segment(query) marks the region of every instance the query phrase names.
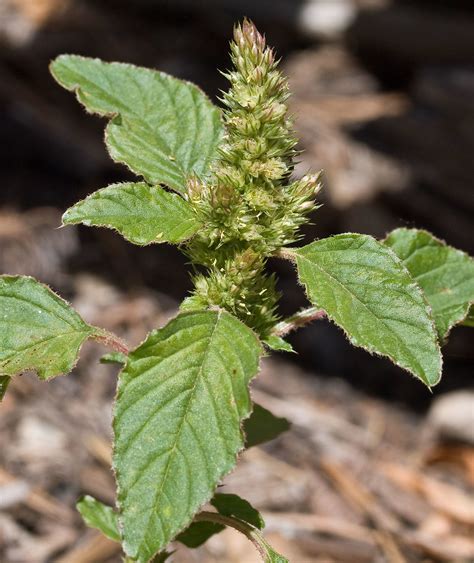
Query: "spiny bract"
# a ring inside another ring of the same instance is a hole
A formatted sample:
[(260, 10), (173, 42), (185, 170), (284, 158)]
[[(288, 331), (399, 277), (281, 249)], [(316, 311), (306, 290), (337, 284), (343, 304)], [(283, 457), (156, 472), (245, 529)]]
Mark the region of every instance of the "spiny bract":
[(307, 221), (308, 214), (316, 208), (315, 197), (320, 188), (319, 175), (309, 175), (295, 181), (290, 181), (297, 143), (286, 103), (289, 93), (287, 79), (279, 72), (272, 48), (268, 48), (264, 38), (250, 21), (245, 21), (235, 28), (230, 52), (234, 69), (225, 74), (232, 87), (223, 95), (225, 136), (208, 181), (193, 177), (188, 180), (188, 198), (204, 222), (204, 227), (190, 242), (186, 250), (193, 263), (204, 265), (207, 269), (206, 275), (195, 275), (195, 289), (193, 295), (185, 301), (184, 308), (198, 309), (210, 306), (220, 306), (234, 314), (265, 337), (276, 320), (275, 309), (278, 298), (273, 277), (265, 273), (266, 259), (280, 248), (299, 239), (298, 228)]

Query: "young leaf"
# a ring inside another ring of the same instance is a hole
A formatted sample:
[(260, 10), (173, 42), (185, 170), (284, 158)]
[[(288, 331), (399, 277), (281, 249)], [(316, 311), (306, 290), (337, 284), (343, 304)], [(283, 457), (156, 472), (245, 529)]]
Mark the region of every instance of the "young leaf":
[(225, 529), (223, 525), (211, 522), (206, 522), (203, 521), (199, 522), (194, 522), (185, 530), (176, 537), (176, 541), (177, 541), (190, 548), (196, 548), (205, 543), (209, 538)]
[(234, 494), (217, 493), (211, 501), (211, 504), (217, 509), (219, 513), (225, 516), (232, 516), (237, 518), (252, 525), (261, 531), (265, 527), (265, 523), (259, 512), (246, 500)]
[(66, 211), (63, 217), (63, 224), (75, 224), (82, 223), (89, 226), (97, 226), (108, 227), (116, 230), (130, 242), (140, 245), (163, 242), (178, 243), (192, 236), (199, 229), (200, 224), (194, 211), (190, 204), (177, 194), (168, 192), (159, 186), (150, 186), (142, 182), (133, 183), (114, 184), (95, 192)]
[(442, 361), (435, 328), (429, 307), (421, 290), (398, 258), (391, 250), (368, 235), (343, 234), (314, 242), (307, 246), (295, 250), (298, 272), (312, 303), (325, 310), (330, 318), (345, 330), (352, 344), (365, 348), (370, 352), (389, 357), (393, 361), (416, 376), (429, 386), (435, 385), (440, 379)]
[(290, 423), (286, 418), (277, 417), (259, 404), (254, 404), (253, 412), (249, 418), (245, 420), (243, 426), (246, 439), (245, 447), (248, 448), (274, 439), (282, 433), (286, 431), (290, 428)]
[(215, 157), (222, 135), (220, 112), (197, 86), (172, 77), (164, 73), (123, 63), (106, 63), (99, 60), (73, 55), (62, 55), (51, 63), (51, 71), (56, 80), (65, 88), (76, 93), (77, 98), (90, 112), (111, 118), (106, 130), (106, 142), (110, 155), (114, 160), (125, 164), (135, 173), (142, 176), (151, 184), (163, 183), (180, 192), (186, 192), (186, 178), (192, 174), (199, 176), (205, 175)]
[(294, 352), (292, 345), (281, 337), (280, 336), (271, 334), (264, 340), (264, 344), (265, 344), (271, 349), (277, 351)]
[(118, 527), (118, 519), (117, 514), (112, 507), (107, 506), (89, 495), (86, 495), (79, 500), (76, 505), (77, 510), (79, 511), (86, 525), (99, 530), (107, 537), (113, 541), (120, 542), (120, 535)]
[(118, 484), (118, 497), (125, 553), (141, 562), (148, 561), (155, 553), (161, 550), (190, 522), (200, 506), (210, 498), (221, 478), (235, 466), (237, 453), (245, 445), (240, 424), (252, 409), (247, 385), (257, 371), (261, 347), (253, 332), (227, 312), (210, 310), (181, 314), (162, 329), (152, 332), (141, 346), (131, 353), (126, 366), (120, 376), (114, 423), (115, 438), (114, 463)]
[(105, 364), (114, 364), (125, 365), (127, 361), (127, 355), (123, 353), (119, 352), (112, 352), (110, 353), (104, 354), (100, 359), (100, 363)]
[(79, 351), (84, 341), (91, 337), (99, 339), (104, 332), (85, 323), (77, 313), (62, 299), (47, 287), (28, 276), (0, 276), (0, 374), (11, 376), (26, 370), (35, 370), (41, 379), (45, 379), (70, 372), (76, 363)]
[(452, 327), (463, 320), (467, 316), (470, 305), (474, 300), (474, 260), (463, 252), (447, 245), (426, 231), (414, 229), (399, 228), (390, 233), (384, 242), (394, 251), (423, 290), (432, 310), (439, 337), (444, 340)]

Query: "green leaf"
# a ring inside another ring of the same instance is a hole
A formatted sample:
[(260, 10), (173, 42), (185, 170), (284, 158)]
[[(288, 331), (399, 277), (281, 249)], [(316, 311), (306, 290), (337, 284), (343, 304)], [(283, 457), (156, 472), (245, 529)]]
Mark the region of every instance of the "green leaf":
[(174, 552), (163, 551), (155, 556), (152, 560), (151, 563), (164, 563), (172, 556)]
[(440, 380), (442, 361), (436, 331), (429, 307), (423, 293), (396, 255), (388, 248), (368, 235), (342, 234), (315, 242), (302, 248), (294, 250), (300, 279), (305, 286), (311, 302), (325, 310), (330, 318), (345, 330), (352, 344), (365, 348), (370, 352), (386, 356), (400, 366), (416, 376), (429, 386), (435, 385)]
[(193, 174), (200, 176), (206, 175), (217, 151), (223, 132), (219, 109), (213, 105), (201, 90), (194, 85), (172, 77), (164, 73), (123, 63), (107, 63), (99, 60), (73, 55), (62, 55), (53, 61), (50, 68), (55, 79), (65, 88), (76, 93), (77, 98), (90, 112), (110, 118), (106, 131), (106, 142), (110, 155), (115, 161), (126, 164), (132, 171), (142, 176), (151, 184), (163, 183), (180, 192), (186, 192), (186, 178)]
[(77, 510), (79, 511), (86, 525), (99, 530), (107, 537), (113, 541), (120, 542), (120, 535), (118, 527), (118, 514), (109, 506), (107, 506), (89, 495), (86, 495), (79, 500), (76, 505)]
[(385, 242), (398, 256), (423, 290), (432, 310), (439, 337), (445, 339), (452, 327), (463, 320), (467, 316), (470, 305), (474, 300), (474, 260), (466, 253), (449, 246), (426, 231), (414, 229), (399, 228), (389, 234)]
[(265, 523), (259, 512), (246, 500), (234, 494), (217, 493), (211, 501), (211, 504), (217, 509), (219, 513), (225, 516), (232, 516), (237, 518), (252, 525), (261, 531), (265, 527)]
[(190, 548), (197, 548), (206, 542), (209, 538), (225, 529), (225, 526), (212, 522), (199, 521), (201, 522), (194, 522), (185, 530), (176, 537), (176, 540)]
[(291, 425), (287, 419), (275, 416), (269, 411), (258, 404), (254, 404), (253, 412), (249, 418), (244, 423), (244, 432), (246, 436), (246, 448), (252, 447), (272, 440), (289, 429)]
[(85, 323), (77, 313), (62, 299), (47, 287), (28, 276), (0, 276), (0, 374), (11, 376), (27, 370), (35, 370), (40, 378), (45, 379), (70, 372), (76, 363), (79, 351), (84, 341), (91, 337), (99, 339), (104, 332)]
[[(249, 502), (234, 494), (217, 493), (211, 501), (211, 503), (218, 511), (221, 515), (237, 518), (252, 525), (258, 529), (263, 529), (265, 524), (263, 519), (258, 511), (252, 507)], [(176, 537), (176, 540), (191, 548), (196, 548), (203, 544), (212, 536), (222, 531), (226, 526), (215, 522), (203, 521), (195, 521), (187, 529)]]
[(202, 504), (208, 501), (221, 478), (235, 466), (237, 453), (243, 448), (244, 440), (240, 425), (252, 409), (247, 385), (257, 372), (261, 347), (253, 332), (231, 315), (222, 311), (201, 311), (181, 314), (162, 329), (152, 332), (141, 346), (130, 354), (126, 367), (120, 375), (114, 422), (115, 440), (114, 463), (118, 484), (118, 498), (125, 552), (142, 563), (161, 550), (189, 523)]
[(11, 380), (11, 376), (0, 376), (0, 402), (2, 401), (6, 393), (9, 384)]
[(211, 522), (228, 526), (235, 529), (246, 536), (254, 545), (258, 551), (262, 559), (266, 563), (288, 563), (287, 559), (276, 552), (267, 541), (259, 528), (248, 522), (239, 518), (219, 513), (204, 511), (196, 516), (196, 522)]
[(179, 243), (195, 234), (199, 228), (200, 224), (194, 211), (190, 204), (177, 194), (168, 192), (159, 186), (150, 186), (142, 182), (140, 183), (129, 183), (115, 184), (95, 192), (66, 211), (63, 217), (63, 224), (75, 224), (82, 223), (89, 226), (109, 227), (116, 230), (130, 242), (140, 245), (163, 242)]
[[(150, 560), (150, 563), (163, 563), (169, 559), (174, 553), (174, 551), (170, 552), (166, 551), (164, 551), (158, 554)], [(123, 558), (124, 563), (134, 563), (135, 560), (131, 558), (127, 557)]]
[(125, 365), (127, 361), (127, 355), (123, 353), (119, 352), (114, 352), (103, 355), (100, 359), (100, 363), (105, 364), (114, 364)]
[(289, 563), (289, 560), (285, 557), (278, 553), (268, 544), (267, 545), (266, 552), (266, 556), (264, 562), (265, 563)]
[(292, 345), (281, 337), (277, 335), (270, 335), (264, 340), (264, 344), (265, 344), (271, 349), (277, 351), (294, 352)]

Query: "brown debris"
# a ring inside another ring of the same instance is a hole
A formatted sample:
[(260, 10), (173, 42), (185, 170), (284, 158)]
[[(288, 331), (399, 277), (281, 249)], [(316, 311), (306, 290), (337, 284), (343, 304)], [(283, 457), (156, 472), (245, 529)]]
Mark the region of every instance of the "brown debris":
[(89, 531), (76, 547), (74, 547), (58, 559), (56, 563), (83, 563), (95, 561), (105, 561), (109, 559), (120, 551), (120, 546), (115, 542), (105, 537), (97, 531)]

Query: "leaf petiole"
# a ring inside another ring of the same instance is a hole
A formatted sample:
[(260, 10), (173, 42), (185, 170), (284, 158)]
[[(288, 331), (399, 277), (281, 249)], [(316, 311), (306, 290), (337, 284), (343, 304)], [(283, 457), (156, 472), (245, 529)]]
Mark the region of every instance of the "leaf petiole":
[(208, 511), (204, 511), (195, 516), (194, 521), (202, 521), (211, 522), (231, 527), (243, 534), (251, 541), (259, 553), (262, 559), (266, 563), (288, 563), (288, 560), (275, 552), (275, 551), (265, 539), (259, 530), (254, 526), (236, 518), (222, 515), (218, 513)]
[(113, 333), (110, 332), (103, 329), (98, 329), (98, 332), (92, 335), (91, 338), (97, 342), (102, 344), (107, 347), (112, 349), (117, 352), (127, 355), (129, 354), (129, 349), (127, 344), (119, 337)]
[(274, 257), (284, 259), (294, 263), (296, 262), (296, 253), (295, 249), (289, 248), (279, 248), (273, 255)]
[(302, 310), (282, 321), (275, 325), (272, 331), (273, 335), (282, 337), (296, 329), (317, 320), (320, 320), (326, 317), (326, 312), (322, 309), (315, 307), (310, 307)]

